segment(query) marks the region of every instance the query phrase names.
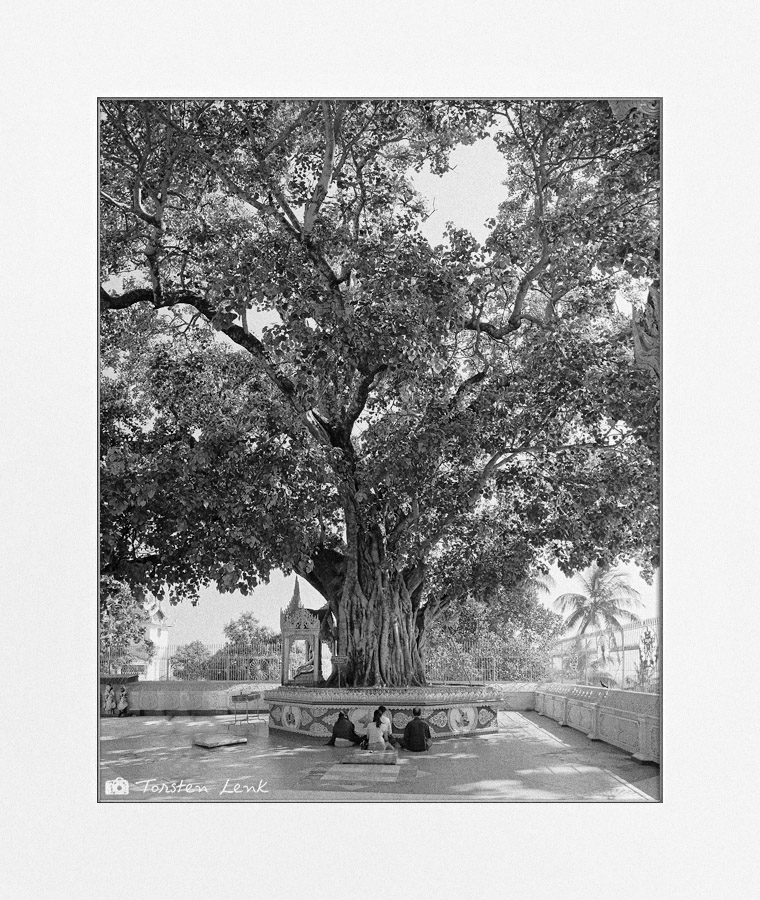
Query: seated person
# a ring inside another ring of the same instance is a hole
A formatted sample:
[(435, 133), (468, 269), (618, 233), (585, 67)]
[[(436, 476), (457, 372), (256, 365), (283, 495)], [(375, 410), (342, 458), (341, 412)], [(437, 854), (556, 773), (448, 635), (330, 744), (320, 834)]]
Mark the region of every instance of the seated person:
[(355, 744), (360, 744), (363, 738), (357, 734), (353, 724), (348, 718), (345, 713), (340, 711), (332, 730), (332, 735), (330, 739), (327, 743), (328, 746), (335, 746), (336, 738), (341, 738), (350, 741)]
[(381, 720), (384, 726), (384, 734), (385, 738), (390, 744), (394, 746), (399, 743), (398, 739), (393, 736), (392, 731), (392, 722), (390, 714), (385, 706), (381, 705), (378, 710), (381, 714)]
[(392, 746), (386, 738), (387, 725), (382, 720), (380, 710), (376, 710), (373, 717), (373, 721), (367, 726), (367, 748), (371, 751), (383, 751), (392, 749)]
[(429, 750), (432, 744), (431, 732), (427, 723), (421, 720), (421, 709), (416, 706), (413, 710), (414, 718), (407, 724), (401, 743), (401, 748), (414, 752), (423, 752)]

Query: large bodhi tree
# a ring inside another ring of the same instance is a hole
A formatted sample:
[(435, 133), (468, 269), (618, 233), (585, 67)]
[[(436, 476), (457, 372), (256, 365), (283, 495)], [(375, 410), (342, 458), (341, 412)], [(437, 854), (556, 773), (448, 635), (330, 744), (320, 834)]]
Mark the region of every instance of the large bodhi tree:
[[(567, 573), (598, 561), (635, 560), (648, 572), (658, 562), (658, 384), (652, 368), (636, 362), (631, 317), (619, 313), (617, 299), (642, 297), (658, 283), (659, 142), (657, 117), (617, 119), (603, 101), (116, 101), (101, 104), (102, 416), (102, 570), (105, 575), (191, 597), (203, 583), (247, 591), (274, 568), (297, 572), (325, 597), (339, 652), (347, 656), (349, 684), (423, 684), (425, 628), (477, 579), (516, 585), (534, 565), (555, 559)], [(484, 244), (451, 225), (439, 246), (431, 246), (419, 229), (430, 209), (412, 185), (415, 170), (446, 173), (453, 148), (479, 140), (493, 140), (502, 156), (509, 197), (496, 212)]]

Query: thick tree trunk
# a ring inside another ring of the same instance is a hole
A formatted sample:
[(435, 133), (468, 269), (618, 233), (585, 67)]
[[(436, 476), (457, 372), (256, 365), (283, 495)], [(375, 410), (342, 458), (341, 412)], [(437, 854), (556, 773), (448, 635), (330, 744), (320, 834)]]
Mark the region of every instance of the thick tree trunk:
[[(411, 686), (426, 684), (424, 660), (422, 654), (425, 613), (419, 606), (423, 583), (424, 565), (400, 572), (387, 557), (386, 535), (378, 525), (367, 526), (361, 521), (355, 495), (355, 470), (351, 466), (343, 483), (345, 526), (345, 549), (341, 553), (323, 548), (312, 555), (310, 571), (303, 576), (326, 598), (336, 626), (338, 654), (346, 658), (346, 666), (342, 672), (341, 683), (351, 686)], [(351, 463), (352, 449), (349, 444), (342, 449)], [(335, 672), (327, 684), (336, 683)]]
[(387, 685), (393, 687), (425, 684), (425, 668), (419, 645), (419, 625), (410, 594), (403, 574), (385, 571), (378, 567), (361, 579), (346, 582), (339, 610), (339, 651), (348, 657), (347, 681), (354, 686)]
[(353, 686), (368, 686), (377, 685), (400, 686), (425, 684), (425, 670), (419, 644), (424, 621), (416, 607), (421, 591), (421, 580), (416, 572), (414, 578), (385, 564), (384, 538), (378, 531), (367, 533), (350, 513), (347, 517), (347, 549), (338, 566), (335, 559), (328, 560), (316, 557), (314, 573), (326, 562), (333, 576), (319, 575), (320, 583), (342, 584), (339, 599), (335, 590), (324, 592), (337, 621), (338, 654), (347, 657), (347, 666), (343, 674), (346, 684)]

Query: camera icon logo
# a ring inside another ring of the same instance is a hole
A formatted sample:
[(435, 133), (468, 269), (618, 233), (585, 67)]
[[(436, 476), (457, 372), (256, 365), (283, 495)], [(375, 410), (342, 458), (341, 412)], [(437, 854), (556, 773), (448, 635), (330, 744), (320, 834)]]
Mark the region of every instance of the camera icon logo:
[(116, 779), (105, 781), (105, 795), (127, 795), (129, 792), (129, 784), (123, 777), (117, 777)]

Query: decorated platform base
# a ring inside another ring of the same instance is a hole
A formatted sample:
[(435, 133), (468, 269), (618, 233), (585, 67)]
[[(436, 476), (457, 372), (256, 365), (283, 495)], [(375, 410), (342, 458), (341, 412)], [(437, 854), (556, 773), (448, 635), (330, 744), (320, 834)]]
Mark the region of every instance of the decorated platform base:
[(428, 723), (433, 738), (482, 734), (497, 731), (498, 693), (486, 687), (429, 686), (412, 688), (330, 688), (287, 685), (265, 693), (262, 698), (269, 708), (269, 729), (319, 737), (330, 737), (339, 712), (346, 712), (359, 735), (365, 734), (374, 712), (380, 705), (384, 705), (391, 715), (394, 735), (401, 736), (407, 723), (413, 718), (412, 709), (420, 706), (422, 720)]

